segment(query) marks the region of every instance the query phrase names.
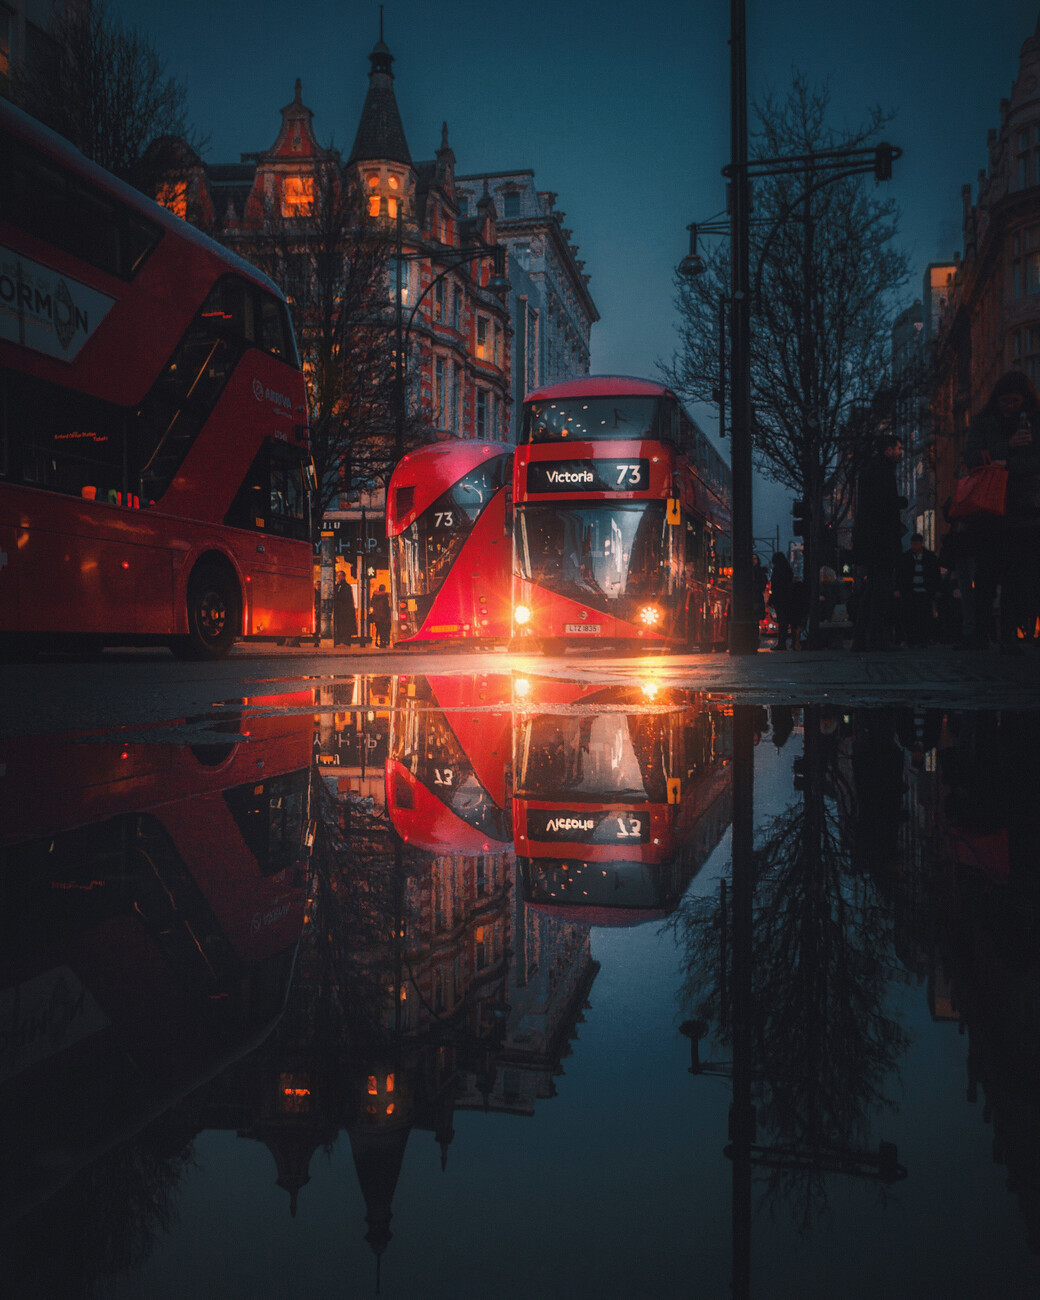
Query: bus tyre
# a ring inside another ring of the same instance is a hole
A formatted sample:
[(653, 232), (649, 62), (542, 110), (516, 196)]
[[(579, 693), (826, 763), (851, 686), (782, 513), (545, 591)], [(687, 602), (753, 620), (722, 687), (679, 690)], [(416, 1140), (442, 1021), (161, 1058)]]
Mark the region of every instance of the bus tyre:
[(202, 564), (195, 569), (189, 578), (186, 606), (188, 629), (188, 636), (175, 638), (172, 646), (178, 658), (194, 660), (216, 659), (227, 654), (235, 640), (240, 621), (240, 600), (236, 581), (230, 573), (214, 564)]

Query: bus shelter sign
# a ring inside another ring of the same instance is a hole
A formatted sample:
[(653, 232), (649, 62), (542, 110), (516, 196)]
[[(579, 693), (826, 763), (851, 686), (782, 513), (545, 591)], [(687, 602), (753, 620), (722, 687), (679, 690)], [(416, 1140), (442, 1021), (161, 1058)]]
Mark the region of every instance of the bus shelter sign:
[(572, 495), (588, 492), (611, 492), (644, 491), (649, 489), (649, 461), (644, 458), (621, 459), (598, 459), (537, 461), (529, 463), (527, 471), (527, 489), (529, 493), (566, 493)]
[(109, 312), (115, 299), (0, 245), (0, 338), (57, 359), (72, 362)]

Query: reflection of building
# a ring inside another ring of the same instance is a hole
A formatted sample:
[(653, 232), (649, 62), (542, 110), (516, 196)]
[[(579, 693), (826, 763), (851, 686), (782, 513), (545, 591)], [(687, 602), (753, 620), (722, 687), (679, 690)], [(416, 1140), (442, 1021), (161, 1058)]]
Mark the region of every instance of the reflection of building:
[(600, 318), (588, 290), (589, 278), (571, 240), (572, 232), (563, 226), (565, 214), (555, 209), (556, 194), (536, 191), (533, 170), (523, 170), (456, 177), (460, 208), (473, 213), (486, 191), (495, 204), (497, 238), (508, 247), (511, 287), (509, 303), (512, 322), (513, 440), (518, 438), (522, 403), (527, 393), (545, 385), (588, 374), (591, 325)]
[(988, 169), (980, 172), (975, 203), (970, 184), (963, 189), (963, 253), (954, 258), (954, 273), (948, 289), (948, 305), (940, 320), (937, 351), (938, 375), (933, 400), (933, 416), (938, 436), (938, 501), (949, 496), (969, 420), (982, 408), (998, 376), (1013, 367), (1025, 371), (1036, 383), (1040, 382), (1040, 26), (1021, 48), (1018, 74), (1009, 100), (1001, 100), (999, 126), (988, 133)]

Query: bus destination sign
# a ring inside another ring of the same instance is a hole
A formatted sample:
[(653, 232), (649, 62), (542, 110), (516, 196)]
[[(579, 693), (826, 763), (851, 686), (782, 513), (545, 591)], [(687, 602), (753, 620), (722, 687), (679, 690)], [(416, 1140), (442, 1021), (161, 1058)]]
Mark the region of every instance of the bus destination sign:
[(598, 459), (537, 461), (527, 464), (527, 489), (529, 493), (564, 493), (572, 495), (584, 492), (628, 492), (649, 490), (649, 462), (646, 458), (616, 459)]
[(602, 845), (611, 844), (646, 844), (649, 838), (649, 818), (645, 812), (634, 812), (621, 809), (592, 811), (585, 809), (529, 809), (527, 813), (527, 832), (529, 840), (552, 843), (557, 842)]

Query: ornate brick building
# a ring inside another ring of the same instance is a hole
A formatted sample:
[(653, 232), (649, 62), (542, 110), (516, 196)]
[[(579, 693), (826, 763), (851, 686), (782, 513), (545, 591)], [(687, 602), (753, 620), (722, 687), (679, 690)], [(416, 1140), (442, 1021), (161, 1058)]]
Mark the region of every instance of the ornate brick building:
[(939, 314), (936, 348), (938, 375), (933, 397), (937, 501), (942, 502), (951, 490), (968, 423), (983, 406), (996, 380), (1009, 368), (1021, 369), (1040, 385), (1040, 24), (1021, 48), (1018, 74), (1009, 99), (1000, 101), (1000, 127), (989, 130), (989, 165), (979, 173), (975, 203), (971, 184), (963, 188), (963, 252), (955, 257), (953, 277), (940, 288), (947, 301)]
[(370, 220), (385, 223), (386, 236), (397, 244), (388, 273), (383, 323), (393, 331), (400, 287), (401, 323), (408, 357), (409, 397), (441, 437), (496, 438), (507, 436), (511, 421), (509, 307), (488, 286), (494, 270), (485, 249), (496, 242), (496, 214), (491, 199), (477, 203), (471, 214), (461, 212), (455, 182), (455, 160), (445, 124), (434, 159), (421, 163), (412, 159), (393, 90), (392, 53), (381, 39), (370, 53), (369, 85), (351, 152), (345, 162), (336, 150), (322, 148), (314, 133), (312, 111), (304, 104), (299, 80), (293, 101), (281, 110), (282, 126), (268, 151), (242, 154), (239, 163), (208, 165), (193, 157), (183, 176), (160, 196), (162, 202), (249, 258), (270, 234), (271, 222), (310, 216), (323, 170), (334, 169), (335, 176)]

